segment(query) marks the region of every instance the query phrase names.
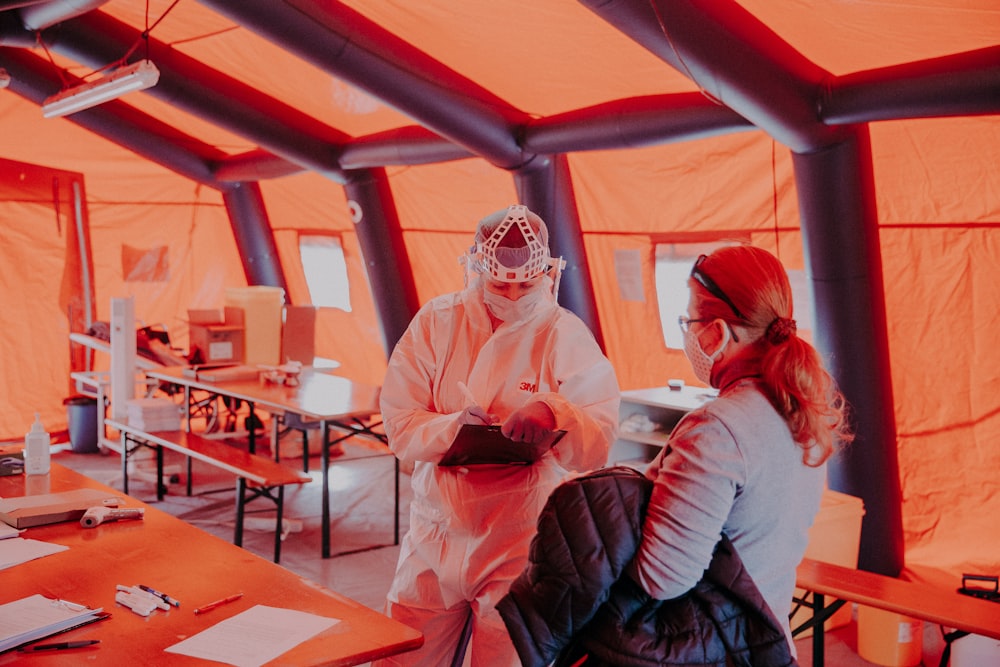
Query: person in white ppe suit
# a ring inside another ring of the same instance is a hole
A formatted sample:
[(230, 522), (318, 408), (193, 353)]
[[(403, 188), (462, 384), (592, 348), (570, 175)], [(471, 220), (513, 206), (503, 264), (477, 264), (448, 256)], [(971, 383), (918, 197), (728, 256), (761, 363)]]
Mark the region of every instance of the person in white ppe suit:
[[(604, 466), (617, 430), (620, 392), (614, 369), (581, 319), (557, 304), (555, 295), (563, 261), (549, 256), (547, 228), (540, 217), (519, 204), (485, 217), (477, 226), (476, 241), (467, 258), (467, 284), (463, 291), (434, 298), (421, 308), (391, 354), (381, 394), (381, 410), (390, 448), (403, 463), (413, 463), (410, 527), (403, 539), (395, 576), (387, 597), (386, 614), (424, 633), (423, 648), (374, 663), (378, 665), (450, 665), (465, 635), (473, 667), (501, 667), (520, 664), (503, 622), (494, 607), (526, 564), (539, 513), (553, 489), (572, 471), (586, 471)], [(463, 424), (496, 424), (514, 442), (537, 442), (558, 428), (567, 432), (538, 462), (530, 465), (476, 465), (449, 467), (437, 465)]]

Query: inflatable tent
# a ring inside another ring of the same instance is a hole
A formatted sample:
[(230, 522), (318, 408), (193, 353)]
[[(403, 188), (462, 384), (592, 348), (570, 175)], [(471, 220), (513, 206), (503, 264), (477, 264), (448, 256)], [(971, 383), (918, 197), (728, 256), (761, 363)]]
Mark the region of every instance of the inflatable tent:
[[(340, 361), (343, 374), (378, 384), (390, 349), (421, 302), (462, 284), (457, 259), (481, 215), (519, 200), (549, 221), (554, 249), (568, 260), (560, 300), (590, 324), (628, 389), (662, 385), (676, 376), (693, 382), (682, 353), (663, 344), (654, 273), (658, 246), (737, 237), (767, 247), (808, 280), (813, 341), (829, 361), (855, 411), (859, 440), (831, 466), (830, 485), (865, 501), (860, 566), (894, 575), (908, 562), (959, 571), (995, 571), (1000, 562), (995, 522), (1000, 496), (994, 473), (1000, 462), (1000, 347), (997, 343), (1000, 187), (1000, 9), (993, 0), (870, 0), (863, 2), (735, 0), (423, 0), (183, 0), (18, 0), (0, 3), (0, 63), (7, 89), (0, 89), (0, 212), (3, 266), (1, 440), (21, 437), (37, 410), (52, 431), (66, 422), (61, 400), (72, 391), (68, 374), (88, 361), (67, 335), (109, 317), (111, 297), (133, 296), (138, 319), (167, 326), (176, 345), (186, 345), (186, 309), (219, 307), (226, 286), (283, 286), (290, 304), (311, 304), (298, 247), (304, 234), (336, 237), (347, 261), (351, 309), (318, 308), (317, 353)], [(39, 108), (48, 97), (117, 66), (146, 59), (160, 70), (154, 87), (62, 118), (44, 118)]]

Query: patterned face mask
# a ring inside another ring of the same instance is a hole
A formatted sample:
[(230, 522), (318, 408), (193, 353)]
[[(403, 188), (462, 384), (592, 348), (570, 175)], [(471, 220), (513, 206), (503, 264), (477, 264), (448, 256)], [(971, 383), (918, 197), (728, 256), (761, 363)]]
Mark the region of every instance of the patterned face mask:
[(484, 301), (487, 307), (494, 317), (504, 322), (514, 322), (528, 319), (537, 306), (546, 300), (548, 293), (546, 281), (540, 281), (532, 290), (524, 294), (518, 300), (512, 300), (502, 295), (492, 292), (488, 289), (484, 289)]
[(711, 356), (705, 353), (695, 332), (689, 329), (684, 333), (684, 350), (687, 357), (697, 378), (706, 384), (710, 385), (711, 374), (716, 360), (722, 353), (730, 341), (729, 326), (723, 326), (724, 335), (723, 341), (715, 352)]

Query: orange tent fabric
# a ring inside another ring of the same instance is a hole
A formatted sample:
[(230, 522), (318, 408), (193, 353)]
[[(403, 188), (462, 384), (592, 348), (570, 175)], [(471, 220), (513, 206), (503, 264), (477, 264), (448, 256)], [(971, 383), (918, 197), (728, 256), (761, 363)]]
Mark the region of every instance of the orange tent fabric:
[[(888, 119), (869, 123), (890, 358), (895, 421), (907, 562), (960, 571), (996, 571), (1000, 564), (1000, 540), (993, 531), (1000, 500), (995, 474), (1000, 463), (1000, 349), (997, 344), (1000, 196), (1000, 120), (995, 111), (963, 117)], [(247, 284), (221, 193), (79, 127), (69, 119), (43, 119), (36, 104), (13, 91), (0, 91), (0, 159), (48, 168), (46, 186), (27, 191), (17, 183), (39, 178), (37, 170), (6, 164), (0, 189), (4, 307), (0, 313), (0, 440), (22, 438), (36, 410), (53, 432), (67, 424), (62, 399), (69, 394), (71, 300), (63, 275), (76, 260), (71, 182), (85, 194), (81, 211), (93, 257), (93, 319), (108, 320), (111, 297), (133, 295), (141, 322), (166, 324), (177, 346), (187, 348), (186, 309), (220, 307), (225, 287)], [(745, 130), (567, 155), (603, 339), (625, 389), (662, 385), (671, 376), (694, 382), (681, 352), (663, 347), (653, 285), (652, 250), (654, 243), (689, 233), (740, 233), (777, 252), (790, 269), (806, 269), (791, 151), (762, 130)], [(535, 120), (617, 100), (699, 91), (698, 85), (574, 0), (372, 2), (340, 2)], [(368, 91), (345, 82), (240, 26), (206, 3), (148, 2), (109, 1), (94, 11), (149, 34), (172, 50), (227, 74), (348, 137), (369, 137), (418, 124)], [(884, 0), (863, 3), (742, 1), (738, 3), (810, 61), (838, 76), (1000, 45), (1000, 8), (991, 0)], [(292, 164), (286, 175), (259, 181), (292, 304), (308, 302), (296, 248), (298, 234), (315, 229), (340, 235), (347, 253), (355, 308), (350, 314), (322, 309), (318, 324), (316, 353), (343, 361), (343, 373), (377, 385), (386, 364), (380, 325), (343, 185), (334, 177)], [(476, 219), (517, 199), (516, 185), (506, 167), (469, 154), (459, 159), (386, 168), (419, 302), (462, 285), (458, 261)], [(227, 156), (239, 155), (260, 147), (250, 139), (146, 92), (125, 97), (127, 104)], [(621, 300), (613, 264), (616, 250), (639, 250), (646, 302)], [(0, 42), (0, 68), (9, 49), (24, 48), (81, 78), (95, 69), (59, 52)], [(156, 273), (124, 272), (123, 255), (165, 257)]]

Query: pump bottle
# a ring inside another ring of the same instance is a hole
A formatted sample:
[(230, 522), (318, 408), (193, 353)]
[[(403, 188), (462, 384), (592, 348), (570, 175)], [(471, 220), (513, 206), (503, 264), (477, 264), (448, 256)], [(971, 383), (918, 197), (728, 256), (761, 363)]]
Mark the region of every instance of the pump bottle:
[(35, 420), (25, 438), (25, 448), (24, 453), (25, 471), (26, 475), (47, 475), (50, 470), (50, 437), (41, 423), (39, 414), (35, 412)]

